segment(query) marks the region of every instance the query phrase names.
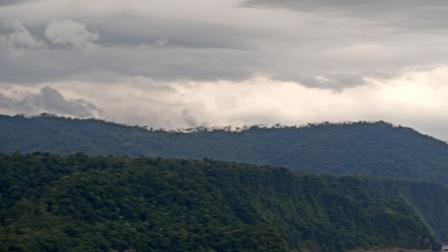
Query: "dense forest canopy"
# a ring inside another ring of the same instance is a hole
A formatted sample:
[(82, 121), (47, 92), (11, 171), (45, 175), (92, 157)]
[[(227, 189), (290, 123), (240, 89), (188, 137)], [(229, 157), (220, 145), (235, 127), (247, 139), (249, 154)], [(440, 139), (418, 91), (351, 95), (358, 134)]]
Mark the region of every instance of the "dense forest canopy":
[[(63, 210), (70, 206), (74, 212), (64, 213), (53, 211), (45, 197), (53, 197), (55, 192), (65, 192), (61, 180), (75, 176), (74, 183), (81, 179), (86, 183), (113, 186), (101, 189), (89, 187), (80, 197), (90, 194), (93, 189), (106, 194), (115, 192), (117, 185), (123, 185), (122, 191), (136, 190), (126, 180), (132, 177), (127, 172), (131, 170), (144, 177), (137, 167), (148, 166), (135, 163), (148, 161), (156, 171), (161, 166), (190, 167), (192, 179), (196, 179), (197, 167), (239, 167), (227, 175), (240, 176), (242, 167), (253, 167), (246, 165), (211, 161), (199, 162), (182, 160), (137, 158), (142, 157), (164, 157), (203, 160), (214, 159), (284, 167), (316, 174), (331, 174), (341, 176), (367, 176), (376, 178), (352, 178), (316, 177), (291, 173), (285, 170), (277, 170), (297, 179), (315, 179), (317, 184), (332, 193), (357, 198), (348, 204), (359, 204), (356, 192), (363, 192), (361, 200), (374, 200), (386, 205), (399, 199), (402, 205), (409, 207), (427, 227), (430, 233), (441, 241), (448, 241), (448, 190), (445, 185), (448, 178), (448, 144), (421, 134), (409, 128), (399, 127), (383, 122), (332, 123), (312, 124), (300, 127), (286, 127), (278, 125), (273, 127), (254, 126), (237, 130), (205, 128), (180, 132), (150, 129), (134, 126), (127, 126), (93, 119), (85, 120), (62, 118), (50, 114), (37, 117), (29, 118), (22, 116), (0, 116), (0, 152), (12, 154), (3, 156), (1, 206), (0, 216), (8, 229), (2, 229), (5, 234), (20, 234), (6, 237), (5, 246), (10, 246), (12, 241), (20, 241), (25, 250), (49, 237), (36, 237), (41, 227), (50, 225), (69, 242), (62, 245), (70, 246), (92, 236), (78, 237), (76, 241), (65, 237), (66, 228), (80, 220), (88, 217), (75, 213), (88, 205), (69, 205), (87, 201), (77, 197), (65, 205), (66, 197), (60, 195), (51, 205)], [(255, 216), (258, 233), (248, 232), (253, 229), (235, 213), (237, 221), (225, 224), (227, 229), (217, 229), (212, 234), (222, 238), (224, 230), (237, 230), (248, 235), (248, 241), (254, 237), (275, 237), (262, 246), (283, 247), (300, 251), (313, 246), (320, 246), (337, 250), (343, 247), (364, 246), (372, 245), (367, 238), (352, 237), (354, 230), (347, 231), (355, 244), (334, 245), (332, 238), (328, 243), (313, 236), (303, 236), (303, 232), (322, 232), (334, 235), (339, 226), (329, 225), (328, 220), (321, 222), (321, 216), (306, 216), (302, 218), (319, 218), (313, 223), (298, 221), (301, 225), (292, 227), (288, 222), (297, 217), (296, 202), (283, 196), (273, 195), (271, 200), (278, 203), (259, 203), (265, 200), (257, 195), (265, 189), (258, 188), (254, 195), (232, 192), (238, 201), (247, 202), (239, 207), (248, 215)], [(62, 157), (45, 154), (21, 155), (17, 152), (30, 153), (37, 151), (64, 154), (83, 152), (93, 157), (79, 154)], [(240, 181), (233, 181), (216, 190), (221, 192), (228, 190)], [(208, 202), (217, 195), (211, 194), (196, 200)], [(125, 194), (123, 202), (142, 201)], [(290, 214), (288, 221), (276, 218), (286, 212)], [(96, 231), (114, 229), (110, 226), (98, 226)], [(126, 181), (116, 181), (119, 177), (111, 176), (123, 173)], [(256, 167), (263, 174), (273, 169)], [(258, 211), (260, 204), (275, 204)], [(122, 155), (129, 155), (138, 159), (118, 158)], [(165, 222), (159, 222), (150, 227), (165, 226)], [(233, 246), (245, 247), (239, 239)], [(224, 206), (230, 198), (224, 198), (219, 206)], [(90, 222), (85, 222), (85, 229), (93, 228)], [(101, 196), (94, 196), (94, 202), (101, 202)], [(118, 169), (119, 173), (111, 173), (111, 167)], [(115, 207), (108, 198), (106, 206)], [(116, 245), (104, 244), (94, 246), (112, 247)], [(21, 161), (16, 164), (11, 161), (14, 157)], [(115, 155), (106, 157), (94, 157), (96, 155)], [(114, 213), (103, 206), (102, 211)], [(270, 208), (278, 204), (282, 205), (274, 210)], [(234, 233), (230, 241), (241, 234)], [(134, 247), (142, 246), (126, 241)], [(178, 200), (182, 201), (185, 195), (181, 194)], [(333, 236), (341, 240), (348, 237)], [(23, 228), (29, 231), (12, 231)], [(140, 230), (151, 231), (139, 226)], [(302, 241), (293, 240), (298, 236)], [(170, 206), (174, 202), (164, 202)], [(174, 170), (175, 178), (179, 171)], [(65, 227), (62, 222), (70, 223)], [(109, 215), (100, 221), (109, 219)], [(85, 186), (81, 183), (76, 188)], [(120, 231), (123, 226), (116, 226)], [(189, 230), (183, 232), (196, 232)]]
[(418, 248), (438, 248), (431, 230), (407, 196), (392, 192), (386, 181), (362, 179), (353, 177), (341, 178), (326, 176), (307, 175), (280, 168), (263, 167), (227, 162), (206, 160), (202, 161), (104, 156), (90, 157), (83, 154), (64, 156), (41, 153), (22, 155), (17, 153), (12, 155), (0, 155), (0, 251), (110, 251), (114, 250), (159, 251), (341, 251), (356, 248), (387, 247)]
[(448, 181), (448, 144), (419, 133), (409, 128), (399, 127), (383, 122), (366, 122), (333, 124), (329, 123), (313, 124), (302, 127), (280, 127), (266, 128), (258, 126), (251, 127), (235, 132), (224, 129), (205, 129), (193, 131), (189, 133), (158, 130), (149, 130), (139, 127), (126, 126), (97, 120), (83, 120), (62, 118), (46, 115), (40, 117), (28, 118), (21, 116), (0, 116), (0, 151), (7, 153), (19, 151), (28, 153), (38, 151), (66, 154), (80, 152), (91, 154), (126, 154), (135, 156), (170, 157), (199, 159), (206, 158), (285, 167), (320, 174), (374, 176), (410, 180), (422, 180), (441, 183)]

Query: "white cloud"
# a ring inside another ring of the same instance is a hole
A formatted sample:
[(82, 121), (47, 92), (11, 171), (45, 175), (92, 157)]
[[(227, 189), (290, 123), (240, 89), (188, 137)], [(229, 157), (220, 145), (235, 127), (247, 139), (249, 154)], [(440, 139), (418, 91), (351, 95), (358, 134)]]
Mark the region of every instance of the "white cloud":
[(49, 40), (52, 44), (58, 45), (71, 46), (77, 48), (88, 48), (94, 46), (94, 42), (98, 40), (100, 37), (98, 33), (89, 31), (83, 23), (68, 19), (63, 20), (57, 21), (50, 23), (47, 27), (45, 31), (45, 35)]
[[(410, 70), (401, 76), (388, 81), (368, 79), (369, 84), (339, 91), (306, 87), (292, 82), (277, 81), (265, 78), (258, 78), (237, 82), (224, 81), (216, 82), (175, 82), (168, 84), (158, 84), (150, 79), (138, 77), (126, 78), (116, 83), (90, 83), (80, 82), (48, 83), (42, 84), (56, 89), (69, 100), (81, 100), (88, 101), (101, 109), (103, 118), (124, 123), (166, 128), (176, 128), (206, 126), (237, 126), (255, 124), (277, 124), (299, 125), (310, 122), (333, 121), (382, 120), (413, 127), (426, 133), (448, 140), (448, 131), (446, 127), (448, 120), (448, 101), (446, 97), (448, 93), (448, 66), (440, 66), (432, 69), (420, 70)], [(13, 84), (10, 89), (16, 89)]]
[(99, 117), (101, 112), (93, 104), (82, 99), (67, 99), (55, 89), (48, 87), (44, 87), (36, 92), (31, 92), (16, 90), (5, 90), (5, 92), (0, 92), (0, 112), (7, 114), (23, 114), (34, 115), (44, 113), (58, 114), (64, 116), (71, 116), (83, 118), (86, 117)]
[(44, 43), (35, 39), (28, 29), (20, 21), (17, 20), (4, 23), (3, 28), (4, 32), (0, 35), (0, 45), (4, 47), (11, 48), (17, 48), (28, 49), (41, 48), (45, 46)]

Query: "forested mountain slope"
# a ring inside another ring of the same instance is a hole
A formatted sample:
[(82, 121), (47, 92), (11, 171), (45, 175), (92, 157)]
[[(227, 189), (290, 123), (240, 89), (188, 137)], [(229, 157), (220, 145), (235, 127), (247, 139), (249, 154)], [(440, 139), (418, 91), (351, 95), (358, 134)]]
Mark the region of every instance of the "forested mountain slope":
[[(349, 188), (351, 191), (344, 191), (348, 193), (358, 192), (361, 196), (367, 194), (384, 199), (396, 197), (404, 199), (408, 204), (412, 205), (422, 218), (429, 226), (438, 239), (446, 243), (448, 242), (448, 191), (447, 187), (439, 184), (426, 182), (419, 182), (399, 181), (387, 179), (382, 179), (350, 177), (343, 177), (338, 180), (342, 181), (346, 189)], [(332, 188), (337, 187), (335, 184)], [(349, 184), (352, 186), (347, 186)]]
[(220, 130), (210, 132), (205, 130), (191, 133), (177, 133), (161, 131), (149, 131), (142, 128), (125, 126), (96, 120), (85, 120), (67, 119), (48, 116), (32, 118), (0, 116), (0, 152), (11, 153), (15, 151), (27, 152), (42, 151), (56, 153), (66, 153), (83, 152), (91, 154), (121, 154), (201, 159), (207, 158), (286, 167), (316, 173), (323, 173), (339, 175), (351, 175), (374, 176), (413, 180), (423, 180), (444, 183), (448, 180), (448, 144), (421, 134), (409, 128), (395, 127), (384, 122), (368, 123), (364, 122), (345, 124), (322, 124), (296, 128), (265, 128), (253, 127), (241, 132), (231, 132)]
[(406, 198), (387, 192), (381, 181), (373, 181), (356, 178), (305, 175), (280, 168), (259, 167), (228, 162), (116, 157), (90, 157), (80, 154), (63, 157), (55, 155), (35, 153), (27, 155), (14, 154), (10, 156), (0, 155), (0, 251), (104, 251), (132, 249), (138, 251), (308, 251), (318, 252), (344, 251), (354, 248), (389, 247), (416, 248), (420, 249), (438, 246), (428, 228)]

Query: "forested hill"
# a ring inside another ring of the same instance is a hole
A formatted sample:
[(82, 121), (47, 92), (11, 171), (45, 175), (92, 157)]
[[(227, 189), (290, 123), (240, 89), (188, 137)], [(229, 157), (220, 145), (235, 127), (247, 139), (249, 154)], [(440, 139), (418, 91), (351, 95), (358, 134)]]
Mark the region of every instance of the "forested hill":
[(27, 155), (14, 154), (10, 156), (0, 155), (0, 251), (219, 251), (300, 251), (327, 252), (346, 251), (353, 248), (394, 247), (422, 249), (439, 247), (424, 221), (406, 198), (386, 192), (391, 188), (382, 186), (383, 182), (352, 178), (304, 175), (281, 168), (258, 167), (228, 162), (116, 157), (90, 157), (80, 154), (63, 157), (55, 155), (34, 153)]
[(286, 167), (316, 173), (325, 173), (339, 175), (363, 175), (405, 179), (434, 181), (445, 183), (448, 179), (448, 144), (421, 134), (409, 128), (396, 127), (384, 122), (367, 123), (363, 122), (347, 124), (323, 124), (294, 128), (265, 128), (253, 127), (241, 132), (231, 132), (220, 130), (210, 132), (205, 130), (191, 133), (176, 133), (160, 131), (149, 131), (142, 128), (125, 126), (96, 120), (85, 120), (67, 119), (48, 116), (32, 118), (0, 116), (0, 152), (12, 153), (16, 151), (27, 152), (42, 151), (56, 153), (66, 153), (83, 152), (91, 154), (121, 154), (201, 159), (209, 158)]

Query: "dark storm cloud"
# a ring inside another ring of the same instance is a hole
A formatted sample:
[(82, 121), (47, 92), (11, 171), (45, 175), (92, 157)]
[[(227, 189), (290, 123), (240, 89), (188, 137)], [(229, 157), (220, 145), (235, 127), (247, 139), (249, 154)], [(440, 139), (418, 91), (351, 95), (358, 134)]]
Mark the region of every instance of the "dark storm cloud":
[(277, 7), (289, 9), (297, 11), (310, 12), (324, 12), (328, 14), (346, 14), (364, 17), (386, 16), (392, 13), (397, 14), (397, 13), (410, 14), (413, 16), (430, 16), (430, 14), (441, 14), (447, 7), (446, 1), (442, 0), (429, 0), (425, 1), (415, 0), (375, 0), (371, 1), (363, 0), (248, 0), (243, 2), (242, 6), (254, 6)]
[(13, 4), (15, 4), (16, 0), (0, 0), (0, 6), (5, 6)]
[[(239, 80), (251, 78), (257, 70), (255, 66), (262, 63), (254, 63), (260, 61), (257, 49), (257, 40), (261, 40), (265, 37), (254, 31), (225, 25), (209, 24), (205, 22), (187, 21), (176, 21), (164, 19), (130, 17), (116, 19), (112, 22), (106, 22), (101, 19), (89, 18), (84, 22), (68, 19), (72, 22), (90, 26), (85, 29), (90, 36), (83, 36), (89, 38), (95, 33), (98, 37), (91, 41), (80, 39), (86, 43), (80, 42), (74, 36), (81, 37), (79, 32), (73, 32), (73, 36), (64, 35), (72, 40), (74, 45), (83, 45), (87, 43), (95, 46), (88, 48), (60, 46), (66, 44), (52, 42), (62, 41), (48, 36), (49, 27), (53, 27), (55, 23), (68, 23), (64, 20), (54, 21), (43, 26), (26, 27), (33, 35), (44, 29), (46, 46), (37, 50), (22, 50), (20, 54), (6, 48), (0, 48), (0, 65), (5, 66), (0, 68), (1, 82), (34, 83), (53, 81), (65, 79), (88, 79), (109, 81), (124, 76), (143, 76), (162, 81), (205, 80)], [(9, 37), (11, 33), (3, 33), (3, 37)]]
[(192, 21), (185, 21), (162, 18), (140, 17), (128, 17), (124, 18), (115, 18), (113, 23), (106, 23), (101, 20), (91, 20), (90, 25), (98, 28), (101, 33), (101, 43), (107, 46), (127, 45), (132, 46), (157, 46), (182, 47), (194, 49), (212, 49), (216, 48), (221, 49), (248, 50), (253, 50), (254, 42), (264, 38), (267, 34), (259, 34), (262, 32), (248, 29), (220, 24), (214, 24), (206, 22)]
[(30, 2), (33, 0), (0, 0), (0, 7), (3, 6), (7, 6), (19, 4), (27, 2), (26, 1)]
[[(215, 80), (219, 79), (232, 80), (240, 80), (250, 78), (255, 70), (253, 64), (239, 65), (250, 63), (252, 55), (248, 53), (243, 53), (225, 49), (191, 50), (181, 48), (169, 49), (161, 49), (152, 47), (135, 49), (124, 47), (111, 50), (107, 48), (98, 48), (87, 51), (67, 50), (38, 50), (29, 52), (19, 57), (28, 59), (24, 62), (15, 60), (16, 55), (8, 55), (0, 59), (0, 63), (3, 67), (0, 70), (2, 82), (23, 83), (50, 82), (65, 79), (109, 81), (128, 76), (143, 76), (157, 80), (164, 81), (203, 80)], [(42, 61), (43, 57), (47, 60)]]
[(281, 8), (301, 12), (319, 13), (323, 15), (332, 16), (351, 16), (363, 19), (369, 19), (375, 23), (398, 28), (405, 28), (409, 30), (422, 29), (444, 29), (448, 17), (446, 14), (448, 10), (448, 3), (443, 0), (429, 0), (425, 1), (415, 0), (375, 0), (371, 1), (363, 0), (250, 0), (243, 1), (241, 5), (245, 7), (262, 7)]
[[(406, 69), (414, 67), (428, 67), (445, 64), (448, 50), (448, 40), (445, 35), (446, 13), (448, 4), (440, 0), (419, 1), (411, 0), (375, 0), (371, 1), (337, 0), (282, 0), (278, 1), (260, 0), (247, 1), (241, 4), (237, 1), (200, 1), (194, 4), (180, 1), (116, 1), (103, 5), (99, 2), (64, 0), (58, 1), (42, 0), (28, 4), (8, 6), (8, 10), (0, 11), (0, 22), (5, 23), (14, 21), (23, 25), (15, 30), (0, 30), (0, 82), (28, 84), (69, 80), (92, 81), (110, 81), (132, 76), (141, 76), (161, 82), (186, 81), (217, 81), (221, 80), (240, 81), (260, 76), (286, 81), (292, 81), (309, 87), (328, 88), (337, 90), (366, 84), (367, 80), (389, 78), (402, 74)], [(279, 8), (293, 10), (293, 12), (280, 12)]]
[(425, 1), (413, 0), (375, 0), (371, 1), (363, 0), (248, 0), (244, 1), (246, 5), (261, 5), (283, 7), (301, 11), (324, 10), (331, 12), (347, 12), (358, 13), (358, 15), (373, 14), (378, 14), (378, 12), (395, 12), (410, 9), (415, 9), (420, 8), (431, 9), (434, 7), (446, 6), (446, 2), (443, 0), (429, 0)]

